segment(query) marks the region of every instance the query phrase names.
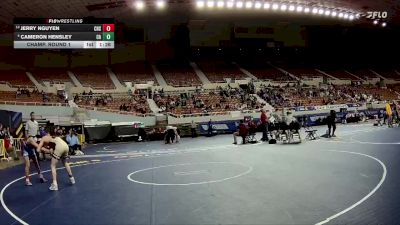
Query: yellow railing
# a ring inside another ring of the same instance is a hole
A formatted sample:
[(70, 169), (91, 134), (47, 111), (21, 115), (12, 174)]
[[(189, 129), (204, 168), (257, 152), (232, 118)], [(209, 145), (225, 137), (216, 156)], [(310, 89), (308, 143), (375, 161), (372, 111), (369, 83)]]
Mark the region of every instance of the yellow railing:
[[(5, 146), (5, 142), (4, 139), (0, 139), (0, 160), (8, 160), (7, 155), (7, 150)], [(21, 143), (21, 139), (23, 138), (14, 138), (13, 141), (13, 146), (16, 152), (17, 151), (21, 151), (22, 146)]]

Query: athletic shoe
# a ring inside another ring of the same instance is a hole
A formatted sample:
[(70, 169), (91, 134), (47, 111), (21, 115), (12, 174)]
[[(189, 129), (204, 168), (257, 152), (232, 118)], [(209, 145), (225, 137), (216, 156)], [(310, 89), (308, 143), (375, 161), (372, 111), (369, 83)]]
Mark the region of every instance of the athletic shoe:
[(32, 183), (28, 180), (26, 180), (25, 183), (26, 186), (32, 186)]
[(237, 145), (237, 143), (235, 141), (233, 144)]
[(73, 177), (68, 178), (70, 179), (70, 182), (73, 186), (75, 183), (75, 178)]
[(52, 183), (50, 187), (49, 186), (49, 190), (54, 191), (58, 191), (58, 185), (53, 183)]
[(40, 183), (46, 183), (47, 182), (47, 178), (46, 180), (43, 176), (41, 177), (40, 178)]

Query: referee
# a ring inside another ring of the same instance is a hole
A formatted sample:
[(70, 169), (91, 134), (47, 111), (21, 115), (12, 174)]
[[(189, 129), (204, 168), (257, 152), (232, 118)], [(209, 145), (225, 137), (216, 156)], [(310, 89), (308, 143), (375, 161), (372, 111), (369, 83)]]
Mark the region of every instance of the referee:
[[(36, 138), (38, 134), (39, 130), (39, 125), (37, 121), (35, 119), (35, 114), (36, 113), (32, 112), (30, 114), (30, 120), (27, 121), (25, 125), (25, 137), (29, 144), (30, 143), (35, 142), (35, 144), (37, 140)], [(38, 158), (40, 159), (40, 155)]]

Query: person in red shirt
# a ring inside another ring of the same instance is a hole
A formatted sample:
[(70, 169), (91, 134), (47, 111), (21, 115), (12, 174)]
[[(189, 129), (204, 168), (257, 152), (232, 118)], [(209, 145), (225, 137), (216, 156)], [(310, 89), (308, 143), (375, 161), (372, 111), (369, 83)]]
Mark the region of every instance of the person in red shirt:
[(262, 132), (262, 134), (263, 132), (261, 141), (268, 141), (268, 118), (266, 113), (264, 109), (262, 109), (261, 112), (260, 120), (261, 120)]
[(248, 129), (246, 125), (243, 121), (244, 120), (240, 120), (240, 122), (239, 126), (238, 131), (233, 134), (234, 138), (234, 143), (232, 144), (237, 144), (237, 136), (241, 136), (242, 138), (242, 144), (245, 144), (246, 142), (246, 137), (248, 134)]

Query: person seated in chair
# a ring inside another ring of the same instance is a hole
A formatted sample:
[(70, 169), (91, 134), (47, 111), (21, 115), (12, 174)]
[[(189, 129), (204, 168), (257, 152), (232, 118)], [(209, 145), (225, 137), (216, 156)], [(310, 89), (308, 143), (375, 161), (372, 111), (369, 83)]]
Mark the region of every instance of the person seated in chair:
[(248, 134), (248, 129), (246, 125), (243, 120), (240, 120), (240, 122), (239, 126), (238, 131), (233, 134), (234, 138), (234, 143), (232, 144), (237, 144), (237, 136), (241, 136), (242, 138), (242, 144), (246, 144), (246, 137)]
[(81, 150), (81, 147), (79, 139), (75, 130), (71, 129), (70, 128), (69, 133), (66, 137), (66, 141), (68, 144), (69, 148), (69, 152), (71, 155), (75, 155), (76, 154), (75, 151), (80, 150)]

